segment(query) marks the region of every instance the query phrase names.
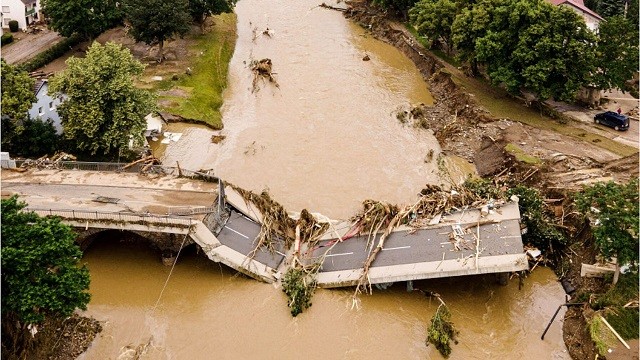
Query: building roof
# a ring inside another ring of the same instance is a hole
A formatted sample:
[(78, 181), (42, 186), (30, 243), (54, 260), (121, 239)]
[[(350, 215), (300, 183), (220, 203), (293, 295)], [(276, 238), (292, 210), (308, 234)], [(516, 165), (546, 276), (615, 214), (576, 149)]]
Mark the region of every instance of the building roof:
[(48, 83), (48, 80), (46, 79), (37, 79), (34, 86), (34, 95), (38, 96), (38, 94), (42, 89), (44, 86), (44, 85)]
[(585, 6), (583, 0), (549, 0), (552, 4), (558, 6), (564, 4), (572, 6), (598, 19), (599, 20), (604, 20), (601, 16), (594, 11)]

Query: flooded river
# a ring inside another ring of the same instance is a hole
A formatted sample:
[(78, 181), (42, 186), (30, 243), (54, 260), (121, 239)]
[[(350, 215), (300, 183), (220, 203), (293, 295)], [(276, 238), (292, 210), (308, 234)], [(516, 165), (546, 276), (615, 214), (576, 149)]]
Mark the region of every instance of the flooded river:
[[(133, 347), (151, 342), (143, 359), (442, 359), (435, 348), (424, 344), (428, 324), (437, 307), (437, 302), (416, 293), (408, 293), (402, 283), (387, 290), (374, 290), (374, 295), (362, 295), (359, 309), (352, 309), (352, 289), (318, 290), (313, 299), (313, 306), (295, 319), (290, 316), (284, 294), (273, 286), (237, 275), (226, 267), (213, 263), (189, 248), (181, 255), (158, 305), (154, 308), (170, 270), (161, 264), (159, 254), (142, 244), (123, 244), (112, 238), (106, 237), (90, 246), (84, 257), (90, 269), (92, 299), (87, 313), (105, 322), (103, 331), (81, 359), (116, 359), (128, 344)], [(459, 345), (453, 345), (452, 359), (569, 359), (561, 339), (561, 324), (559, 316), (542, 342), (539, 336), (563, 298), (563, 291), (550, 269), (538, 268), (525, 280), (523, 289), (518, 291), (518, 280), (511, 280), (507, 286), (497, 286), (491, 277), (473, 277), (415, 282), (415, 287), (438, 292), (451, 309), (453, 321), (460, 331)]]
[[(238, 42), (230, 67), (230, 82), (223, 110), (226, 140), (219, 144), (211, 144), (211, 130), (187, 125), (171, 125), (169, 130), (183, 133), (182, 139), (168, 146), (163, 162), (191, 169), (215, 169), (216, 175), (246, 188), (259, 191), (265, 188), (290, 211), (306, 208), (337, 218), (350, 217), (366, 198), (402, 203), (411, 202), (425, 183), (441, 183), (435, 159), (441, 150), (430, 132), (401, 125), (394, 115), (400, 106), (433, 101), (415, 66), (397, 50), (367, 36), (363, 30), (345, 20), (340, 12), (319, 8), (320, 0), (239, 0), (236, 10), (238, 15)], [(147, 344), (143, 359), (442, 359), (433, 346), (425, 347), (426, 329), (438, 303), (415, 292), (409, 294), (402, 284), (361, 297), (359, 308), (352, 308), (352, 289), (318, 290), (308, 311), (296, 318), (291, 318), (281, 289), (240, 276), (189, 249), (182, 254), (159, 301), (170, 268), (161, 265), (159, 254), (140, 244), (125, 244), (113, 233), (91, 245), (84, 257), (91, 271), (91, 301), (87, 313), (104, 322), (104, 331), (81, 359), (116, 359), (129, 348)], [(560, 316), (543, 341), (539, 338), (556, 307), (564, 301), (564, 292), (550, 269), (538, 268), (518, 291), (518, 280), (511, 280), (506, 288), (496, 285), (492, 277), (474, 277), (416, 282), (415, 287), (440, 293), (451, 310), (454, 324), (460, 329), (459, 344), (453, 346), (452, 359), (569, 359), (562, 341)], [(257, 91), (252, 92), (252, 74), (247, 64), (263, 58), (271, 58), (279, 88), (259, 80)], [(449, 160), (462, 173), (467, 172), (465, 161)], [(271, 36), (261, 35), (268, 28)]]
[[(431, 132), (401, 125), (396, 116), (397, 110), (410, 104), (433, 102), (425, 82), (412, 62), (393, 47), (367, 36), (364, 30), (346, 20), (340, 12), (320, 8), (317, 0), (283, 1), (242, 0), (237, 4), (238, 24), (238, 39), (229, 70), (230, 81), (223, 108), (224, 135), (228, 136), (219, 146), (210, 142), (212, 132), (204, 129), (187, 130), (180, 141), (170, 144), (163, 162), (172, 165), (177, 159), (183, 167), (192, 169), (213, 168), (220, 177), (248, 189), (259, 191), (266, 189), (289, 210), (299, 211), (305, 208), (336, 218), (350, 217), (364, 200), (370, 198), (398, 203), (414, 202), (417, 194), (426, 183), (439, 183), (436, 159), (441, 150)], [(249, 69), (249, 62), (270, 57), (279, 87), (264, 81), (257, 81), (258, 90), (252, 92), (253, 73)], [(261, 34), (268, 28), (271, 36)], [(367, 54), (371, 60), (362, 61)]]

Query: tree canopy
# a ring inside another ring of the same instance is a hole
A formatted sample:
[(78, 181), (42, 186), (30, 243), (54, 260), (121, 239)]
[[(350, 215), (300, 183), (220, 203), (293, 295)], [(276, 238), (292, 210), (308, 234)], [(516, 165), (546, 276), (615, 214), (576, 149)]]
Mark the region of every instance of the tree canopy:
[(203, 26), (205, 21), (207, 17), (224, 13), (232, 12), (233, 8), (235, 4), (235, 0), (189, 0), (188, 4), (189, 12), (195, 22), (201, 26)]
[(177, 0), (173, 1), (157, 0), (125, 0), (124, 6), (127, 18), (131, 25), (130, 33), (136, 41), (141, 41), (150, 45), (159, 44), (158, 61), (162, 61), (162, 53), (165, 40), (171, 40), (175, 35), (183, 36), (189, 31), (192, 20), (189, 11), (189, 5), (188, 0)]
[(596, 50), (595, 63), (595, 70), (592, 75), (592, 82), (597, 88), (604, 89), (608, 89), (617, 88), (622, 90), (625, 89), (625, 82), (633, 77), (634, 72), (638, 71), (639, 66), (638, 29), (628, 20), (620, 16), (614, 16), (600, 23), (599, 28)]
[(2, 295), (1, 300), (3, 317), (10, 314), (16, 316), (23, 325), (40, 323), (48, 316), (68, 317), (77, 308), (85, 310), (90, 298), (88, 291), (90, 281), (88, 269), (84, 266), (78, 266), (82, 253), (74, 241), (76, 236), (70, 227), (61, 223), (58, 218), (43, 218), (34, 213), (22, 211), (26, 205), (15, 197), (1, 200), (2, 270)]
[(94, 42), (87, 52), (85, 58), (70, 57), (67, 61), (67, 69), (52, 78), (49, 89), (50, 93), (64, 94), (67, 98), (58, 108), (64, 132), (64, 136), (72, 141), (79, 150), (88, 151), (93, 155), (99, 152), (109, 154), (116, 150), (127, 147), (131, 139), (141, 141), (146, 124), (144, 117), (155, 108), (155, 96), (147, 90), (135, 88), (134, 77), (142, 73), (144, 66), (131, 55), (130, 51), (117, 44), (109, 42), (104, 45)]
[(432, 43), (437, 42), (449, 53), (453, 46), (451, 39), (451, 30), (453, 22), (455, 19), (457, 6), (455, 1), (451, 0), (420, 0), (409, 12), (410, 22), (415, 26), (418, 34), (426, 38)]
[(1, 61), (1, 93), (2, 97), (1, 102), (1, 111), (3, 116), (8, 116), (10, 119), (18, 121), (24, 120), (28, 116), (28, 111), (36, 100), (34, 89), (35, 80), (29, 77), (28, 73), (14, 66), (7, 64), (3, 58)]
[(593, 232), (596, 245), (606, 259), (617, 257), (618, 265), (632, 264), (637, 266), (639, 259), (639, 182), (636, 178), (625, 184), (617, 184), (613, 182), (595, 184), (586, 188), (576, 195), (575, 203), (579, 211), (586, 215), (592, 220)]
[(42, 7), (44, 13), (49, 19), (49, 26), (63, 36), (68, 37), (76, 33), (81, 35), (86, 39), (91, 39), (104, 31), (121, 22), (123, 17), (122, 9), (117, 0), (43, 0)]

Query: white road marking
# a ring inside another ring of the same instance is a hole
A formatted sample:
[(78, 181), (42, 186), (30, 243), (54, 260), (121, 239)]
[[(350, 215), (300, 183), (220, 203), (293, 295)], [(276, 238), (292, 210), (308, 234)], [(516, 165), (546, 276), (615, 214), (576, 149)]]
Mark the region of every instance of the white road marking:
[(401, 246), (401, 247), (385, 248), (382, 249), (382, 251), (395, 250), (406, 249), (411, 247), (409, 246)]
[(224, 227), (239, 235), (247, 239), (249, 239), (249, 237), (231, 228), (227, 226)]
[(333, 254), (325, 255), (326, 257), (341, 256), (348, 255), (352, 255), (353, 253), (354, 252), (351, 252), (347, 253), (343, 253)]
[(275, 250), (275, 253), (280, 254), (278, 255), (285, 256), (286, 258), (286, 254), (282, 253), (282, 252)]
[(499, 237), (502, 239), (507, 238), (518, 238), (522, 236), (520, 235), (511, 235), (507, 236), (503, 236)]

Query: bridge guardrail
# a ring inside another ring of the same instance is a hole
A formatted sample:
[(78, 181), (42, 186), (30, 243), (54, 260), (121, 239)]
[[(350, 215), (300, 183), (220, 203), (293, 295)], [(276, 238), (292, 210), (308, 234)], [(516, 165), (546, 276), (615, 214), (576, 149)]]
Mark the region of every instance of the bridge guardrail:
[(31, 211), (41, 216), (58, 216), (65, 219), (89, 221), (87, 220), (98, 220), (121, 221), (131, 223), (143, 223), (161, 225), (167, 225), (190, 226), (195, 224), (196, 220), (189, 218), (173, 216), (164, 216), (148, 214), (139, 214), (116, 212), (87, 211), (83, 210), (57, 210), (49, 209), (25, 208), (24, 211)]
[[(72, 170), (95, 171), (124, 172), (131, 173), (138, 173), (146, 166), (143, 164), (136, 164), (125, 169), (126, 163), (100, 162), (68, 161), (59, 161), (59, 162), (43, 165), (58, 169)], [(220, 180), (209, 171), (203, 172), (161, 165), (154, 165), (146, 168), (146, 172), (160, 174), (176, 176), (180, 175), (191, 178), (200, 179), (207, 181), (216, 181)], [(35, 164), (35, 160), (26, 159), (21, 160), (2, 160), (1, 164), (2, 168), (19, 167), (25, 166), (31, 163)]]

